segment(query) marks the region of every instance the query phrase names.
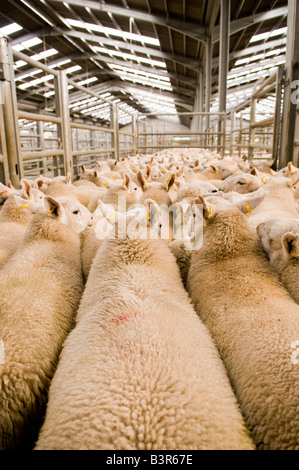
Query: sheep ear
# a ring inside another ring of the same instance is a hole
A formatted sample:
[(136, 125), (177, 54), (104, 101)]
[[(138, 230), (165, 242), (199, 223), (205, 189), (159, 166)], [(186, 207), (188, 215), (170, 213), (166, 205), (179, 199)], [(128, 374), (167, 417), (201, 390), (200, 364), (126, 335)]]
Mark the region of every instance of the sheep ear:
[(172, 187), (175, 182), (175, 175), (176, 174), (172, 173), (170, 179), (167, 180), (166, 184), (166, 188), (165, 188), (168, 193), (171, 187)]
[(87, 172), (86, 171), (86, 168), (84, 164), (82, 164), (81, 167), (83, 173)]
[(143, 176), (141, 171), (140, 170), (137, 174), (137, 181), (143, 192), (144, 192), (146, 188), (146, 184), (147, 184)]
[(15, 190), (11, 189), (7, 186), (3, 185), (5, 184), (0, 183), (0, 196), (4, 197), (2, 198), (7, 198), (15, 194)]
[(98, 174), (98, 178), (101, 184), (108, 189), (110, 188), (111, 184), (111, 182), (103, 176), (99, 175)]
[(146, 210), (146, 219), (148, 223), (146, 224), (149, 226), (155, 226), (155, 225), (158, 220), (160, 215), (160, 211), (159, 206), (154, 200), (148, 199), (144, 202), (144, 203)]
[(65, 183), (67, 184), (71, 184), (71, 174), (69, 173), (68, 172), (65, 179)]
[(256, 176), (257, 176), (257, 172), (256, 168), (252, 168), (249, 173), (250, 174)]
[(210, 167), (212, 171), (212, 172), (216, 172), (217, 171), (215, 166), (214, 165), (210, 165)]
[(245, 200), (240, 201), (237, 205), (240, 210), (245, 214), (249, 214), (257, 207), (262, 203), (268, 193), (268, 192), (261, 190), (262, 191), (258, 190), (250, 196)]
[(98, 173), (95, 169), (94, 172), (95, 173), (93, 173), (95, 178), (98, 178)]
[(30, 200), (32, 196), (31, 187), (30, 183), (27, 180), (23, 179), (21, 181), (21, 188), (23, 189), (24, 195), (24, 199)]
[(124, 173), (123, 185), (123, 189), (127, 191), (129, 188), (131, 180), (129, 175), (126, 173)]
[(38, 179), (37, 182), (38, 189), (39, 189), (43, 186), (44, 182), (40, 179)]
[(282, 243), (283, 249), (286, 255), (290, 258), (299, 258), (299, 234), (296, 234), (289, 232), (282, 237)]
[(292, 162), (289, 162), (287, 167), (289, 172), (292, 172), (293, 168)]
[(203, 197), (199, 196), (194, 200), (194, 204), (198, 205), (202, 205), (203, 211), (203, 216), (204, 220), (208, 220), (209, 219), (214, 215), (215, 215), (215, 211), (212, 205), (207, 203), (204, 199)]
[(151, 169), (150, 166), (147, 165), (146, 170), (146, 174), (149, 179), (151, 173)]
[(247, 156), (243, 155), (242, 158), (242, 159), (245, 163), (247, 159)]
[(44, 199), (44, 204), (48, 214), (55, 218), (61, 218), (63, 214), (63, 209), (61, 205), (57, 200), (52, 197), (48, 196), (47, 195)]

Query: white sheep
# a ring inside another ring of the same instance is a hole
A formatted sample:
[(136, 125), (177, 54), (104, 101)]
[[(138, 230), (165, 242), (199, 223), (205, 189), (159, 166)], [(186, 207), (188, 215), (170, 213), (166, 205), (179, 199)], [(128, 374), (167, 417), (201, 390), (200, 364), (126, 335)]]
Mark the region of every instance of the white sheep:
[[(125, 226), (127, 237), (106, 240), (98, 252), (92, 267), (77, 316), (76, 326), (65, 342), (59, 364), (51, 385), (46, 416), (35, 449), (139, 450), (192, 449), (252, 449), (253, 445), (247, 433), (233, 393), (217, 351), (206, 329), (195, 313), (181, 281), (175, 260), (164, 241), (140, 238), (132, 225), (136, 220), (128, 218)], [(151, 228), (151, 224), (156, 226), (159, 211), (156, 204), (152, 202), (151, 216), (138, 218), (138, 225), (142, 225), (146, 234)], [(112, 218), (118, 228), (125, 214)]]
[(249, 213), (249, 222), (251, 229), (255, 231), (258, 225), (268, 220), (275, 218), (295, 218), (299, 216), (296, 208), (296, 204), (293, 192), (292, 183), (288, 178), (282, 177), (273, 177), (263, 185), (263, 189), (267, 192), (267, 194), (263, 202), (256, 209)]
[(0, 212), (0, 269), (5, 264), (18, 248), (22, 240), (28, 225), (34, 215), (42, 206), (41, 204), (26, 200), (16, 195), (13, 195), (7, 199)]
[(225, 179), (223, 183), (220, 185), (219, 189), (225, 193), (233, 191), (243, 194), (253, 192), (259, 189), (263, 184), (260, 179), (256, 176), (249, 174), (242, 173), (244, 174), (239, 174), (233, 175)]
[(299, 302), (299, 219), (271, 219), (266, 222), (261, 224), (257, 227), (257, 231), (262, 243), (263, 247), (269, 258), (271, 265), (276, 269), (279, 274), (283, 284), (298, 304)]
[(299, 449), (299, 364), (294, 360), (294, 345), (299, 341), (299, 307), (281, 285), (276, 274), (267, 261), (256, 233), (251, 231), (246, 216), (237, 209), (219, 212), (214, 210), (209, 214), (205, 208), (207, 223), (204, 233), (204, 246), (193, 255), (189, 272), (187, 287), (198, 314), (207, 326), (219, 350), (228, 372), (247, 425), (258, 449), (273, 450)]
[(45, 209), (35, 215), (26, 232), (22, 244), (17, 252), (0, 271), (0, 338), (4, 347), (4, 362), (0, 364), (0, 449), (32, 449), (42, 422), (50, 381), (54, 372), (62, 345), (74, 322), (74, 315), (79, 304), (83, 289), (83, 283), (80, 258), (80, 245), (79, 234), (91, 221), (91, 214), (78, 202), (66, 199), (56, 200), (47, 196), (44, 201)]

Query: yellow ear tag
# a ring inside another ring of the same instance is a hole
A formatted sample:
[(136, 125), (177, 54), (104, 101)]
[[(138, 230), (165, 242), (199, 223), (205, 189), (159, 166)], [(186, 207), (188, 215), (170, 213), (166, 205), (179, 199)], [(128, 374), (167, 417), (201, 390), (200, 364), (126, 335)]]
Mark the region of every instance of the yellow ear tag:
[(197, 173), (198, 171), (194, 169), (194, 173)]
[(105, 186), (109, 184), (110, 183), (106, 182), (102, 184)]
[(263, 177), (264, 178), (260, 181), (265, 184), (265, 177)]
[(56, 207), (53, 208), (47, 213), (52, 214), (54, 212), (55, 208)]
[(165, 173), (165, 170), (161, 170), (161, 173)]
[(213, 206), (209, 205), (209, 210), (208, 215), (212, 215), (213, 211), (212, 207)]
[(299, 255), (299, 251), (295, 248), (294, 247), (294, 251)]
[(109, 221), (113, 220), (116, 216), (115, 212), (109, 219), (108, 217), (108, 221)]
[(245, 202), (245, 206), (248, 212), (248, 213), (252, 213), (252, 211), (248, 202)]
[(150, 215), (146, 218), (144, 219), (147, 221), (151, 220), (150, 219)]
[(21, 206), (20, 209), (24, 209), (31, 206), (31, 205), (29, 202), (28, 204)]

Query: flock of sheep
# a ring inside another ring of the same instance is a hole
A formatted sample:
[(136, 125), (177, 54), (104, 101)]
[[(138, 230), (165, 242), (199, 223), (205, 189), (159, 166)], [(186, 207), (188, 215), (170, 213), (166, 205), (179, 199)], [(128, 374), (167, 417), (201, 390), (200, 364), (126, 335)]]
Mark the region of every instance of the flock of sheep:
[(291, 164), (275, 173), (269, 162), (257, 164), (235, 157), (223, 157), (203, 149), (168, 149), (152, 155), (126, 157), (122, 161), (108, 160), (99, 162), (94, 170), (83, 167), (81, 177), (72, 182), (70, 176), (48, 179), (41, 176), (34, 181), (22, 180), (20, 189), (0, 184), (1, 203), (0, 220), (0, 449), (32, 449), (181, 450), (185, 449), (280, 450), (299, 449), (299, 169)]

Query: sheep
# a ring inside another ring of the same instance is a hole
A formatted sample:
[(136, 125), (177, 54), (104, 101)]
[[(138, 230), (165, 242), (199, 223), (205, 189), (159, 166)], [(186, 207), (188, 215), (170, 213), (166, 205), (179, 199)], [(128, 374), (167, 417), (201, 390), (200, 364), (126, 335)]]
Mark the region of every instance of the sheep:
[(261, 240), (263, 248), (269, 258), (271, 264), (279, 274), (282, 282), (285, 287), (298, 304), (299, 302), (299, 219), (271, 219), (264, 223), (260, 224), (257, 228), (257, 232)]
[(69, 173), (67, 176), (62, 179), (55, 179), (50, 183), (45, 191), (46, 195), (54, 197), (62, 197), (74, 200), (79, 202), (86, 207), (96, 198), (100, 197), (103, 193), (102, 189), (97, 187), (95, 188), (87, 186), (74, 186), (71, 182)]
[(12, 195), (16, 195), (24, 199), (38, 203), (42, 203), (44, 196), (43, 192), (37, 189), (33, 188), (28, 180), (22, 179), (20, 182), (20, 189), (16, 190), (10, 182), (7, 187), (0, 182), (0, 196), (4, 198), (5, 200)]
[(127, 173), (124, 173), (123, 181), (119, 182), (113, 182), (112, 184), (108, 185), (108, 189), (104, 196), (102, 200), (105, 204), (109, 204), (114, 206), (116, 211), (117, 210), (125, 212), (130, 206), (136, 204), (138, 200), (140, 192), (139, 188), (131, 179)]
[(36, 214), (25, 233), (23, 241), (18, 251), (13, 255), (0, 272), (0, 337), (5, 349), (5, 360), (0, 366), (0, 449), (28, 450), (33, 448), (43, 417), (49, 384), (55, 369), (62, 345), (74, 322), (74, 315), (78, 306), (83, 289), (83, 283), (80, 259), (80, 244), (79, 235), (91, 222), (91, 215), (87, 209), (76, 201), (46, 197), (44, 201), (45, 209)]
[[(128, 218), (125, 225), (126, 237), (105, 240), (98, 252), (90, 272), (77, 317), (76, 326), (65, 342), (58, 366), (51, 385), (46, 416), (35, 449), (95, 450), (236, 449), (253, 449), (254, 447), (246, 429), (221, 360), (208, 332), (193, 310), (186, 292), (182, 285), (174, 257), (162, 240), (143, 238), (137, 235), (132, 225), (134, 219)], [(144, 223), (144, 215), (136, 221), (143, 226), (143, 234), (156, 227), (159, 211), (155, 202), (151, 201), (151, 212), (150, 221)], [(118, 228), (126, 214), (116, 214), (112, 219)]]
[(2, 268), (19, 246), (22, 240), (28, 224), (34, 215), (41, 206), (42, 205), (33, 201), (29, 203), (28, 201), (16, 195), (13, 195), (6, 200), (0, 213), (0, 268)]
[(292, 360), (294, 352), (293, 348), (299, 338), (299, 307), (279, 282), (277, 275), (267, 260), (257, 236), (250, 228), (248, 219), (237, 208), (227, 211), (218, 211), (213, 208), (210, 215), (204, 207), (204, 215), (206, 222), (203, 247), (193, 255), (187, 282), (187, 288), (197, 312), (208, 328), (217, 346), (226, 367), (244, 417), (257, 449), (274, 450), (299, 449), (299, 366)]
[(275, 218), (294, 218), (298, 217), (291, 181), (284, 177), (275, 177), (266, 182), (263, 186), (264, 189), (267, 193), (266, 197), (263, 202), (258, 208), (249, 213), (249, 223), (252, 230), (256, 232), (256, 227), (260, 224), (268, 220)]
[(259, 189), (263, 184), (259, 178), (253, 175), (247, 174), (239, 174), (237, 175), (233, 175), (225, 179), (219, 188), (219, 190), (225, 192), (225, 193), (233, 191), (243, 194), (253, 192)]
[(205, 179), (211, 180), (215, 180), (219, 179), (220, 180), (224, 180), (228, 177), (232, 175), (233, 173), (228, 167), (228, 165), (224, 165), (219, 163), (218, 164), (210, 165), (209, 168), (205, 169), (199, 173), (200, 178)]
[(162, 205), (171, 206), (172, 202), (169, 192), (175, 181), (175, 176), (176, 175), (172, 174), (169, 180), (165, 183), (160, 183), (154, 182), (148, 183), (144, 178), (142, 172), (138, 172), (137, 176), (139, 185), (141, 188), (143, 193), (139, 198), (139, 203), (142, 204), (148, 199), (154, 200), (158, 205)]

